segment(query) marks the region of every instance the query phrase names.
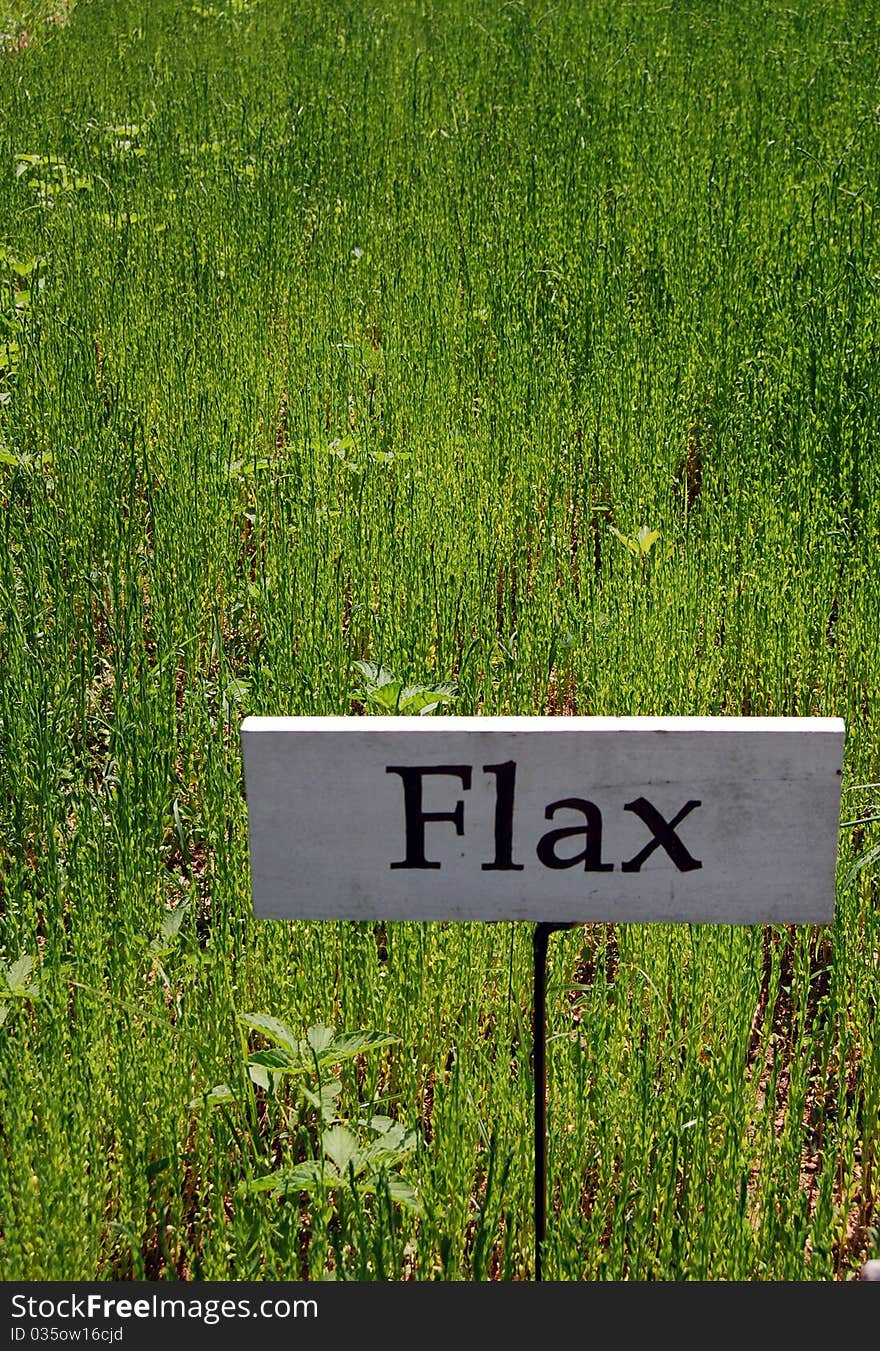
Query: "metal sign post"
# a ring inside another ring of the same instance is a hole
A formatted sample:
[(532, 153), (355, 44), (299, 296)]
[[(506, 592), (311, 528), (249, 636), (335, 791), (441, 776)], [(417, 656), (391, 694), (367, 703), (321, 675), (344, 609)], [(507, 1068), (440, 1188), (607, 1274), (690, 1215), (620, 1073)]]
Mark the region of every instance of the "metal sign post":
[(587, 922), (633, 923), (824, 924), (833, 919), (844, 731), (842, 720), (829, 718), (438, 718), (366, 717), (247, 718), (242, 725), (255, 915), (261, 918), (446, 921), (533, 920), (534, 996), (533, 1021), (536, 1279), (541, 1280), (547, 1204), (546, 979), (549, 934)]
[(535, 1281), (542, 1281), (542, 1249), (546, 1235), (547, 1166), (546, 996), (548, 943), (551, 933), (578, 927), (571, 923), (538, 922), (535, 927), (533, 938), (533, 1059), (534, 1085), (534, 1215), (535, 1237)]

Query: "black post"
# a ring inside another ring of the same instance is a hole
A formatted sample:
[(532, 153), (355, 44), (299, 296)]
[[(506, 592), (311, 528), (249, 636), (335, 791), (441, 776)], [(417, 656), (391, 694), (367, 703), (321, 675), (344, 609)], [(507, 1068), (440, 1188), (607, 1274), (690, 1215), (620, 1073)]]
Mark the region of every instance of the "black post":
[(546, 987), (548, 940), (552, 932), (576, 927), (573, 923), (539, 922), (535, 927), (533, 938), (533, 1059), (534, 1081), (534, 1207), (535, 1233), (535, 1281), (542, 1281), (542, 1247), (546, 1234), (547, 1115), (546, 1085)]

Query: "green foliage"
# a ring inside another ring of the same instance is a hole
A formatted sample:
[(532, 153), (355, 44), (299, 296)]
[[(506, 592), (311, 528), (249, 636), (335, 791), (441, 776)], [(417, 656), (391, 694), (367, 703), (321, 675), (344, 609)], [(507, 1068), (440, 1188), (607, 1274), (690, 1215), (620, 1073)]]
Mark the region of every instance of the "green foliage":
[[(327, 1066), (340, 1063), (372, 1050), (379, 1049), (397, 1043), (400, 1039), (391, 1035), (374, 1031), (363, 1031), (352, 1033), (337, 1033), (335, 1029), (318, 1024), (308, 1029), (305, 1040), (297, 1041), (285, 1023), (269, 1015), (245, 1014), (239, 1017), (246, 1026), (275, 1040), (276, 1048), (272, 1053), (272, 1066), (297, 1075), (315, 1070), (319, 1073)], [(256, 1058), (251, 1056), (251, 1063), (271, 1063), (258, 1060), (261, 1053), (256, 1053)]]
[[(316, 1190), (326, 1197), (333, 1214), (344, 1221), (346, 1204), (381, 1192), (417, 1215), (421, 1210), (414, 1190), (398, 1171), (420, 1143), (418, 1133), (383, 1114), (371, 1113), (349, 1121), (341, 1111), (342, 1081), (335, 1076), (343, 1063), (398, 1043), (400, 1038), (376, 1031), (340, 1032), (319, 1023), (308, 1028), (304, 1039), (299, 1039), (286, 1023), (271, 1015), (243, 1014), (239, 1022), (275, 1044), (248, 1054), (247, 1071), (253, 1087), (276, 1096), (287, 1078), (295, 1079), (294, 1110), (287, 1118), (286, 1138), (295, 1139), (301, 1149), (305, 1140), (313, 1156), (280, 1165), (240, 1185), (242, 1195), (270, 1192), (276, 1199)], [(203, 1095), (204, 1105), (218, 1107), (235, 1102), (235, 1094), (228, 1084), (218, 1084)]]
[[(818, 931), (591, 926), (554, 938), (549, 999), (550, 1196), (546, 1274), (557, 1279), (845, 1280), (876, 1245), (880, 1080), (877, 814), (880, 596), (880, 331), (876, 2), (845, 0), (832, 5), (552, 3), (298, 4), (291, 0), (66, 4), (31, 0), (0, 13), (0, 622), (0, 1277), (7, 1279), (526, 1279), (533, 1273), (529, 934), (523, 925), (272, 923), (252, 919), (238, 723), (244, 714), (840, 714), (848, 725), (836, 923)], [(275, 1200), (273, 1172), (306, 1167), (334, 1182)], [(351, 1052), (335, 1029), (386, 1028), (401, 1040)], [(416, 1127), (425, 1144), (396, 1159), (405, 1141), (370, 1124), (383, 1116)], [(240, 1009), (286, 1009), (290, 1030), (239, 1022)], [(419, 1216), (390, 1194), (398, 1176), (419, 1196)]]
[(631, 537), (623, 534), (613, 526), (609, 527), (612, 534), (633, 554), (640, 560), (644, 560), (650, 553), (652, 548), (660, 538), (660, 530), (650, 530), (644, 524), (635, 535)]
[[(31, 306), (32, 289), (39, 293), (46, 282), (39, 268), (46, 260), (38, 256), (20, 256), (6, 247), (0, 247), (0, 408), (8, 406), (12, 399), (15, 379), (21, 360), (25, 325)], [(5, 450), (0, 441), (0, 464), (18, 464), (20, 458)]]
[[(40, 984), (35, 959), (24, 953), (18, 960), (8, 965), (0, 961), (0, 999), (7, 1001), (32, 1001), (40, 997)], [(10, 1004), (4, 1001), (0, 1006), (0, 1027), (6, 1020), (10, 1011)]]
[(365, 1124), (375, 1136), (370, 1142), (360, 1138), (345, 1124), (337, 1123), (322, 1132), (320, 1140), (322, 1157), (279, 1169), (245, 1185), (245, 1192), (270, 1191), (277, 1198), (312, 1191), (335, 1193), (355, 1191), (361, 1196), (373, 1195), (384, 1187), (391, 1199), (417, 1214), (421, 1210), (414, 1190), (397, 1170), (417, 1146), (419, 1138), (414, 1130), (406, 1130), (386, 1117), (374, 1116)]
[(428, 715), (456, 700), (459, 695), (454, 685), (442, 684), (429, 687), (418, 685), (408, 686), (385, 668), (366, 661), (357, 661), (353, 664), (362, 677), (362, 682), (355, 691), (354, 699), (363, 702), (368, 712), (398, 715)]

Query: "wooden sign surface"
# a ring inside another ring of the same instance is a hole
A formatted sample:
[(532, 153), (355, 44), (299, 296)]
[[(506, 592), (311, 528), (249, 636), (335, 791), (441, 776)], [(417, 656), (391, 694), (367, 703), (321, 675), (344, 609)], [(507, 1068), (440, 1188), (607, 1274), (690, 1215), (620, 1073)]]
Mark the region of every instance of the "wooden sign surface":
[(259, 917), (368, 920), (527, 920), (631, 922), (824, 923), (833, 919), (844, 729), (842, 720), (819, 718), (499, 718), (367, 717), (247, 718), (242, 726), (255, 915)]

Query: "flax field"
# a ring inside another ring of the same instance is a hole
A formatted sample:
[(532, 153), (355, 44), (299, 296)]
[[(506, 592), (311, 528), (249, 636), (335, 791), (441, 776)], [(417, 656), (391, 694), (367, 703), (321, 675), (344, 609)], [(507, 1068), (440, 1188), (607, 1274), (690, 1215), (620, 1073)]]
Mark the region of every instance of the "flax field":
[(534, 1276), (530, 925), (254, 921), (239, 730), (243, 716), (374, 712), (382, 682), (434, 691), (443, 714), (840, 715), (847, 726), (835, 923), (821, 929), (585, 925), (552, 938), (548, 1005), (549, 1210), (543, 1275), (552, 1280), (850, 1280), (880, 1249), (880, 12), (867, 0), (696, 0), (688, 5), (612, 0), (367, 0), (3, 1), (0, 8), (0, 1272), (2, 1280), (529, 1280)]

